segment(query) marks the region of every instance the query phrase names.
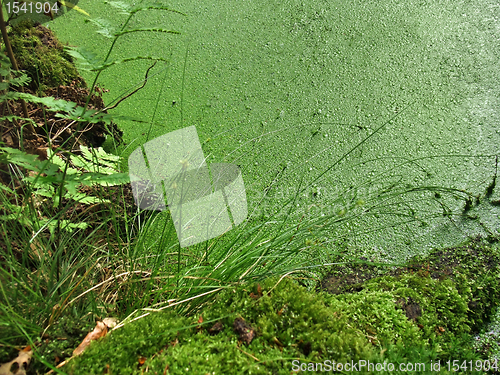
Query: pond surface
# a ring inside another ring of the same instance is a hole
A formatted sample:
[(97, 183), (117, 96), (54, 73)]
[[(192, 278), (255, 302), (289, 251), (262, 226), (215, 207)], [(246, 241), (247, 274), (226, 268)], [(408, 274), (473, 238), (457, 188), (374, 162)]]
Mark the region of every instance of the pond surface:
[[(498, 210), (484, 199), (468, 213), (477, 220), (465, 219), (460, 215), (465, 202), (437, 193), (419, 193), (377, 200), (377, 193), (399, 186), (451, 187), (483, 196), (495, 173), (495, 159), (500, 141), (500, 7), (495, 0), (465, 1), (448, 0), (428, 1), (363, 0), (353, 1), (300, 1), (226, 0), (210, 2), (185, 0), (168, 2), (170, 7), (187, 15), (155, 10), (139, 13), (128, 24), (133, 27), (159, 27), (179, 31), (180, 35), (141, 32), (126, 35), (118, 41), (111, 58), (142, 55), (169, 58), (169, 64), (159, 63), (152, 69), (146, 87), (119, 105), (115, 113), (141, 118), (148, 123), (120, 121), (126, 144), (118, 150), (125, 158), (140, 144), (174, 130), (195, 125), (209, 162), (234, 162), (241, 166), (249, 201), (249, 212), (258, 208), (257, 217), (265, 220), (273, 212), (280, 209), (284, 199), (291, 196), (301, 175), (311, 183), (328, 168), (334, 166), (301, 196), (300, 207), (313, 207), (321, 213), (337, 212), (344, 215), (354, 201), (379, 213), (346, 221), (329, 240), (345, 235), (346, 243), (390, 254), (410, 254), (438, 246), (453, 245), (473, 234), (499, 231)], [(84, 22), (84, 16), (74, 11), (51, 22), (50, 26), (63, 42), (84, 47), (104, 57), (112, 41), (97, 33), (94, 24)], [(142, 61), (122, 64), (105, 71), (99, 81), (106, 90), (105, 101), (111, 101), (140, 83), (151, 62)], [(86, 0), (77, 3), (94, 18), (105, 18), (117, 26), (127, 18), (108, 4)], [(378, 129), (377, 133), (353, 150), (352, 149)], [(499, 200), (498, 187), (490, 199)], [(258, 204), (267, 188), (268, 198)], [(415, 216), (427, 219), (414, 222)], [(335, 165), (350, 150), (349, 154)]]

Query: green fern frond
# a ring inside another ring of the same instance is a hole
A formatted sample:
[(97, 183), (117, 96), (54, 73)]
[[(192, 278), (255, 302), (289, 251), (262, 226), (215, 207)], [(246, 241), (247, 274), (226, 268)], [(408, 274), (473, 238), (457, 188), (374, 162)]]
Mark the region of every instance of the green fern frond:
[(131, 7), (130, 12), (132, 14), (134, 14), (140, 11), (145, 10), (163, 10), (179, 14), (184, 16), (188, 16), (186, 14), (176, 10), (169, 8), (166, 6), (158, 2), (151, 2), (144, 4), (144, 3)]
[(106, 175), (112, 174), (117, 172), (113, 168), (100, 165), (98, 161), (88, 160), (81, 156), (77, 155), (71, 155), (71, 161), (75, 166), (86, 170), (90, 172), (108, 174)]
[(126, 30), (114, 33), (114, 36), (118, 37), (129, 33), (140, 32), (158, 32), (174, 34), (181, 34), (181, 33), (177, 31), (160, 28), (138, 28), (136, 29)]
[(90, 22), (97, 26), (99, 28), (96, 32), (108, 38), (113, 38), (115, 35), (115, 30), (111, 23), (108, 20), (100, 18), (95, 18), (97, 19), (86, 19), (85, 22)]
[(12, 66), (9, 57), (5, 54), (1, 53), (3, 54), (0, 54), (0, 75), (3, 77), (7, 77), (11, 72), (11, 68)]
[(127, 62), (139, 60), (151, 60), (168, 62), (169, 60), (160, 57), (144, 56), (134, 56), (136, 57), (131, 57), (112, 61), (101, 65), (97, 68), (94, 70), (103, 70), (115, 65)]
[(52, 176), (56, 174), (59, 169), (59, 166), (49, 161), (42, 161), (38, 160), (37, 156), (29, 154), (20, 150), (15, 149), (6, 147), (0, 147), (0, 162), (6, 164), (12, 163), (38, 173), (39, 174), (43, 173), (48, 176)]
[[(81, 146), (82, 155), (70, 155), (71, 166), (67, 166), (65, 161), (51, 149), (47, 149), (48, 160), (44, 161), (38, 160), (36, 155), (32, 155), (16, 149), (0, 147), (0, 163), (11, 163), (25, 168), (36, 173), (22, 178), (25, 183), (31, 184), (34, 194), (45, 197), (52, 198), (54, 206), (58, 205), (58, 194), (56, 194), (56, 186), (64, 185), (65, 192), (64, 197), (83, 203), (96, 203), (105, 201), (99, 198), (84, 194), (79, 191), (80, 186), (92, 186), (96, 185), (107, 186), (121, 185), (130, 182), (129, 175), (125, 173), (117, 173), (117, 166), (120, 160), (119, 156), (108, 154), (101, 148), (94, 150)], [(65, 175), (62, 171), (66, 171)]]
[(110, 200), (101, 198), (80, 193), (76, 192), (78, 193), (71, 195), (67, 193), (64, 198), (74, 199), (73, 200), (79, 203), (88, 204), (108, 203), (112, 203), (111, 202)]
[[(66, 173), (70, 175), (75, 174), (82, 174), (81, 169), (82, 171), (93, 173), (97, 179), (95, 183), (100, 184), (105, 176), (99, 176), (99, 174), (108, 175), (117, 174), (118, 170), (118, 165), (122, 157), (105, 152), (102, 147), (95, 149), (89, 148), (85, 146), (80, 146), (80, 149), (83, 155), (77, 155), (71, 154), (70, 158), (72, 166), (66, 168), (66, 163), (56, 154), (50, 149), (47, 150), (47, 156), (53, 163), (58, 165), (61, 171), (66, 169)], [(88, 180), (92, 180), (92, 178), (85, 178), (93, 175), (88, 174), (82, 177), (84, 181)], [(106, 182), (117, 182), (117, 180), (110, 180)], [(121, 175), (120, 181), (124, 180)], [(81, 170), (79, 170), (75, 168), (80, 168)]]
[(79, 122), (92, 123), (96, 123), (103, 122), (109, 125), (114, 118), (114, 116), (94, 109), (89, 109), (85, 110), (81, 107), (76, 107), (75, 109), (67, 113), (59, 113), (55, 115), (55, 117), (68, 119)]
[(96, 115), (99, 114), (99, 110), (93, 109), (88, 109), (84, 111), (82, 107), (77, 107), (66, 113), (60, 113), (56, 114), (56, 117), (70, 119), (76, 121), (83, 122), (96, 123), (102, 121), (96, 118)]
[(129, 15), (131, 14), (132, 6), (129, 4), (125, 3), (121, 1), (106, 1), (103, 3), (108, 4), (117, 9), (118, 9), (120, 14)]
[(55, 190), (54, 186), (50, 185), (46, 184), (48, 185), (41, 186), (36, 188), (35, 193), (40, 196), (45, 196), (43, 197), (52, 198), (54, 195), (55, 197)]
[[(45, 105), (50, 112), (60, 112), (55, 115), (55, 117), (69, 119), (80, 122), (93, 123), (103, 122), (107, 124), (111, 123), (113, 119), (112, 115), (93, 109), (84, 110), (83, 107), (79, 107), (76, 103), (60, 99), (56, 99), (52, 97), (38, 97), (27, 93), (7, 92), (6, 94), (0, 96), (0, 101), (5, 100), (11, 100), (24, 99), (25, 101)], [(26, 120), (26, 119), (16, 116), (5, 116), (0, 119), (21, 119)], [(39, 126), (31, 120), (28, 120), (37, 126)]]
[(121, 157), (116, 155), (110, 154), (105, 152), (102, 147), (91, 149), (85, 146), (80, 146), (80, 149), (84, 157), (88, 160), (97, 161), (101, 164), (108, 166), (109, 168), (113, 168), (115, 173), (118, 164), (120, 161)]
[(73, 47), (65, 46), (65, 50), (68, 54), (76, 59), (80, 69), (89, 71), (98, 69), (96, 68), (100, 66), (101, 61), (95, 53), (87, 49), (80, 47)]
[(77, 229), (86, 229), (88, 226), (88, 224), (84, 222), (75, 223), (69, 220), (63, 220), (45, 219), (41, 219), (40, 224), (44, 227), (48, 228), (50, 233), (53, 234), (59, 228), (67, 231), (73, 233)]
[[(10, 85), (16, 86), (17, 87), (25, 85), (31, 82), (31, 78), (27, 76), (28, 75), (21, 71), (14, 71), (11, 69), (12, 67), (10, 60), (6, 54), (0, 53), (0, 75), (2, 79), (0, 83), (0, 90), (7, 90)], [(18, 75), (17, 77), (14, 75)]]
[(56, 99), (53, 97), (39, 97), (27, 93), (13, 92), (8, 92), (5, 94), (0, 96), (0, 101), (7, 100), (12, 100), (23, 99), (28, 102), (36, 103), (45, 105), (49, 110), (54, 111), (60, 111), (69, 112), (73, 110), (77, 105), (76, 103), (67, 101), (60, 99)]
[(7, 115), (9, 116), (4, 116), (0, 117), (0, 121), (8, 120), (6, 121), (11, 122), (12, 122), (15, 120), (26, 121), (30, 123), (34, 126), (39, 127), (37, 126), (41, 126), (31, 119), (13, 115)]
[[(69, 220), (60, 220), (60, 227), (64, 230), (71, 232), (72, 232), (76, 229), (86, 229), (88, 226), (88, 224), (84, 222), (75, 223)], [(54, 228), (55, 230), (55, 225)]]
[(23, 73), (18, 77), (14, 77), (7, 81), (8, 84), (18, 87), (26, 85), (31, 82), (31, 78), (24, 73)]
[[(62, 160), (60, 156), (55, 153), (52, 149), (48, 148), (47, 151), (47, 156), (50, 161), (54, 164), (58, 166), (59, 170), (63, 171), (64, 170), (66, 166), (66, 161)], [(79, 172), (78, 170), (71, 168), (68, 167), (66, 171), (67, 175), (75, 174)]]

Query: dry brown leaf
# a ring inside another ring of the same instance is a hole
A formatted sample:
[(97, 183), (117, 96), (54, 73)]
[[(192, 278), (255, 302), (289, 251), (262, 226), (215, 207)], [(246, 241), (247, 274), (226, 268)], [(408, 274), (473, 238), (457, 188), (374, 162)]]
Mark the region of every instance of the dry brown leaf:
[(103, 322), (99, 321), (98, 321), (94, 330), (87, 335), (82, 342), (73, 352), (73, 356), (76, 356), (80, 354), (89, 346), (91, 341), (98, 339), (105, 336), (107, 334), (108, 328)]
[(108, 318), (103, 319), (103, 323), (110, 329), (114, 328), (117, 324), (118, 323), (118, 319), (116, 318), (112, 318), (108, 317)]
[(19, 352), (18, 357), (12, 361), (1, 365), (0, 368), (0, 375), (26, 375), (26, 369), (30, 362), (33, 353), (30, 346), (28, 346)]

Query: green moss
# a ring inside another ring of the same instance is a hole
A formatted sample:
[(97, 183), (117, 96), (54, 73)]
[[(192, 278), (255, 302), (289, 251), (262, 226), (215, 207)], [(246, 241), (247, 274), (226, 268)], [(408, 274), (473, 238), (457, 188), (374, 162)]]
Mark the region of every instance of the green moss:
[(218, 302), (207, 311), (206, 316), (211, 319), (215, 319), (219, 316), (229, 313), (234, 314), (224, 320), (224, 325), (232, 327), (232, 322), (235, 314), (240, 315), (258, 329), (259, 338), (268, 343), (274, 343), (276, 338), (286, 348), (296, 348), (291, 354), (305, 358), (316, 359), (326, 356), (336, 360), (343, 360), (369, 357), (373, 355), (371, 346), (365, 338), (360, 336), (358, 332), (347, 325), (347, 316), (341, 312), (337, 308), (326, 303), (324, 294), (313, 294), (289, 280), (282, 281), (268, 296), (264, 292), (275, 285), (272, 280), (268, 280), (262, 287), (264, 295), (255, 301), (250, 297), (250, 293), (258, 294), (255, 286), (251, 289), (242, 288), (220, 296)]
[[(171, 312), (152, 313), (113, 332), (99, 342), (93, 343), (83, 355), (71, 361), (66, 368), (70, 374), (139, 373), (147, 368), (148, 372), (162, 374), (167, 368), (169, 375), (189, 371), (193, 373), (289, 374), (292, 370), (292, 361), (298, 359), (304, 362), (322, 362), (326, 360), (341, 362), (364, 360), (374, 363), (404, 363), (413, 362), (428, 363), (439, 360), (443, 363), (452, 359), (471, 360), (484, 359), (471, 345), (473, 332), (479, 316), (487, 318), (468, 307), (473, 299), (482, 306), (494, 306), (498, 298), (497, 287), (498, 279), (488, 275), (499, 275), (494, 260), (499, 255), (494, 248), (483, 248), (478, 243), (454, 250), (460, 254), (460, 266), (444, 273), (447, 277), (432, 277), (433, 265), (442, 263), (447, 251), (431, 254), (426, 260), (430, 266), (421, 270), (373, 278), (361, 283), (357, 292), (336, 295), (310, 292), (288, 279), (280, 281), (270, 279), (258, 285), (243, 285), (220, 294), (212, 303), (195, 316), (181, 317)], [(248, 346), (232, 327), (237, 317), (242, 317), (256, 331), (256, 336)], [(475, 269), (473, 259), (475, 250), (487, 257), (487, 266), (476, 264)], [(217, 322), (223, 325), (219, 333), (211, 335), (209, 330)], [(471, 255), (469, 260), (461, 251)], [(200, 315), (204, 322), (199, 324)]]
[(84, 85), (83, 81), (72, 62), (72, 58), (65, 52), (63, 46), (55, 37), (50, 30), (40, 25), (35, 25), (31, 20), (25, 20), (12, 27), (8, 34), (10, 39), (15, 56), (20, 69), (26, 71), (28, 75), (32, 80), (33, 89), (49, 87), (56, 87), (60, 85), (68, 85), (75, 81), (80, 86)]
[(416, 325), (407, 319), (402, 309), (397, 309), (393, 293), (385, 291), (371, 291), (367, 289), (359, 293), (342, 295), (333, 298), (331, 303), (341, 307), (341, 308), (349, 317), (350, 324), (358, 328), (375, 344), (379, 345), (382, 343), (398, 343), (423, 341), (423, 336)]
[[(324, 358), (340, 361), (376, 358), (378, 350), (358, 331), (346, 324), (348, 318), (324, 302), (324, 296), (313, 294), (289, 280), (285, 280), (272, 290), (273, 281), (269, 280), (261, 286), (264, 295), (256, 300), (250, 296), (251, 290), (242, 287), (221, 294), (212, 306), (203, 311), (203, 330), (196, 327), (199, 316), (184, 318), (168, 313), (155, 313), (130, 324), (114, 332), (98, 343), (93, 345), (80, 357), (70, 363), (71, 374), (99, 374), (108, 366), (112, 373), (139, 373), (139, 357), (148, 358), (144, 365), (153, 373), (162, 373), (168, 365), (170, 375), (188, 370), (194, 373), (237, 373), (260, 374), (277, 373), (290, 374), (291, 360), (300, 358), (304, 361), (318, 361)], [(241, 316), (255, 329), (257, 336), (249, 345), (241, 343), (238, 335), (233, 329), (234, 319)], [(220, 321), (225, 329), (212, 337), (207, 331), (216, 321)], [(270, 295), (265, 294), (271, 290)]]
[[(441, 272), (440, 279), (447, 278), (452, 280), (459, 294), (464, 296), (468, 308), (467, 315), (471, 331), (477, 331), (485, 324), (500, 305), (500, 252), (497, 244), (493, 245), (484, 242), (479, 237), (458, 247), (437, 250), (431, 253), (425, 260), (429, 266), (431, 277), (439, 271)], [(415, 259), (414, 263), (423, 263), (424, 259)]]

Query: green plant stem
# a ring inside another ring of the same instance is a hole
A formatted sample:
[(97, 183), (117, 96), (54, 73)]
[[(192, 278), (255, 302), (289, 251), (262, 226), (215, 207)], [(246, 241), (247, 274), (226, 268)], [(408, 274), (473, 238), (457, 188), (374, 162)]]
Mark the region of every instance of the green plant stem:
[[(82, 114), (87, 110), (88, 105), (90, 101), (91, 95), (93, 93), (98, 80), (103, 70), (99, 70), (96, 75), (90, 89), (90, 94), (87, 98)], [(120, 35), (116, 35), (112, 43), (104, 60), (106, 62), (111, 54), (117, 41)], [(127, 19), (124, 23), (120, 31), (121, 32), (123, 32), (128, 24), (135, 13), (131, 13)]]
[[(18, 65), (14, 55), (12, 49), (8, 36), (3, 14), (3, 2), (0, 8), (0, 28), (2, 35), (10, 61), (14, 70), (19, 71)], [(20, 99), (24, 117), (29, 119), (28, 109), (26, 103), (24, 99)], [(35, 134), (35, 130), (32, 124), (28, 122), (27, 126), (31, 134)], [(21, 92), (24, 92), (23, 88), (21, 86)]]

